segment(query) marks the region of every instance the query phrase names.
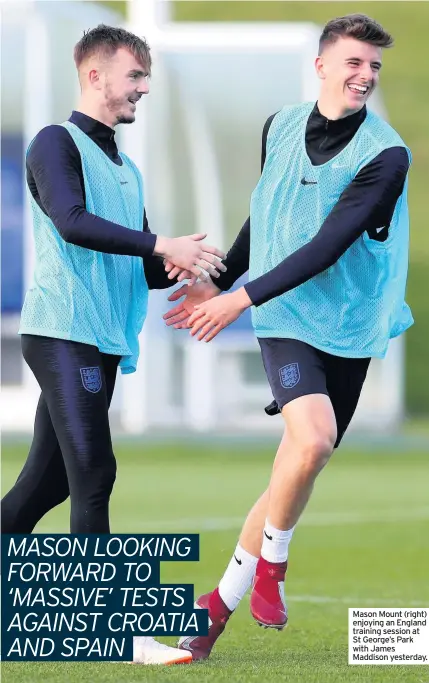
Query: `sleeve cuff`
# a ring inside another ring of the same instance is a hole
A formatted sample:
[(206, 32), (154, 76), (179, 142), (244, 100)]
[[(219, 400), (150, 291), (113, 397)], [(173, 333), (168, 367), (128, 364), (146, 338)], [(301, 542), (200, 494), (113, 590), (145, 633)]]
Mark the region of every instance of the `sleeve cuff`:
[(249, 282), (243, 285), (245, 290), (254, 306), (259, 306), (262, 301), (258, 302), (257, 289), (258, 288), (254, 286), (255, 284), (254, 280)]
[(142, 252), (142, 256), (151, 256), (153, 255), (157, 238), (157, 235), (151, 233), (143, 232), (141, 233), (143, 237), (142, 244), (143, 247)]

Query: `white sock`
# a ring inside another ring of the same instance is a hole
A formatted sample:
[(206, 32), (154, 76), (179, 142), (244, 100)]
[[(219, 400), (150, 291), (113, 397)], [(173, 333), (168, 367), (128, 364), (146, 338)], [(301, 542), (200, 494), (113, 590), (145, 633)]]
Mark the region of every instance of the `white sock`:
[(285, 562), (288, 557), (288, 549), (295, 527), (288, 530), (281, 530), (274, 527), (270, 524), (267, 517), (265, 524), (263, 535), (263, 539), (261, 552), (261, 556), (266, 560), (270, 562), (277, 563)]
[(250, 587), (254, 577), (258, 558), (248, 553), (238, 542), (233, 556), (218, 586), (219, 593), (226, 606), (231, 610), (235, 609)]

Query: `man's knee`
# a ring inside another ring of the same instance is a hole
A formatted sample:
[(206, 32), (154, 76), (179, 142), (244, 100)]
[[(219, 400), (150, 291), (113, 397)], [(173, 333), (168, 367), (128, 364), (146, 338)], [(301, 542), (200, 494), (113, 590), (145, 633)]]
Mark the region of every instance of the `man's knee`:
[(316, 474), (321, 471), (328, 461), (333, 451), (336, 439), (336, 430), (330, 426), (326, 428), (310, 429), (298, 439), (297, 448), (302, 467), (310, 474)]
[(310, 475), (316, 475), (327, 463), (333, 451), (337, 437), (337, 428), (335, 415), (329, 398), (324, 395), (309, 395), (300, 398), (288, 404), (283, 408), (282, 412), (286, 425), (284, 440), (287, 452), (293, 453), (293, 457), (299, 459), (301, 468)]
[(300, 433), (290, 434), (286, 428), (282, 442), (276, 456), (273, 467), (274, 471), (282, 467), (283, 463), (291, 457), (298, 457), (309, 470), (318, 470), (322, 469), (329, 459), (334, 449), (337, 437), (336, 424), (328, 424), (325, 426), (308, 426), (304, 433)]
[(116, 460), (112, 452), (112, 455), (108, 462), (104, 465), (101, 471), (100, 476), (101, 480), (101, 484), (105, 491), (110, 495), (113, 489), (114, 484), (116, 480), (117, 467)]
[(75, 473), (72, 489), (72, 496), (108, 499), (112, 491), (116, 478), (116, 473), (117, 469), (116, 460), (112, 452), (105, 456), (100, 463), (100, 459), (95, 463), (88, 460), (84, 468), (79, 468), (79, 472)]
[(89, 478), (88, 484), (94, 495), (99, 495), (109, 497), (113, 489), (116, 478), (116, 470), (117, 470), (115, 457), (111, 458), (101, 466), (94, 468)]

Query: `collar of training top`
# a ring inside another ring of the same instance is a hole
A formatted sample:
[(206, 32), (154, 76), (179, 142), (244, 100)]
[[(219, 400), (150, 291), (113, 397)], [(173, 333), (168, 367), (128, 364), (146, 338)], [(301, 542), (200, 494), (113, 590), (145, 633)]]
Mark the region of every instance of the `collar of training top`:
[(101, 142), (114, 141), (115, 132), (112, 128), (83, 113), (73, 110), (69, 120), (71, 122), (77, 126), (92, 139), (96, 139)]
[(336, 135), (340, 134), (346, 131), (351, 132), (356, 132), (366, 117), (367, 109), (365, 104), (362, 109), (355, 113), (341, 119), (333, 120), (328, 119), (319, 112), (317, 101), (310, 115), (308, 123), (314, 131), (320, 130), (320, 132), (329, 133)]

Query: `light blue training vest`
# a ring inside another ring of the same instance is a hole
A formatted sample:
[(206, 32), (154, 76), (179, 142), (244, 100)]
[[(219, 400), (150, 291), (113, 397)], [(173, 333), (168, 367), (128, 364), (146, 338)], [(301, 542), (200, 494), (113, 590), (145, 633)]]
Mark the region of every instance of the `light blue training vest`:
[[(75, 341), (96, 346), (103, 353), (123, 356), (119, 365), (123, 374), (135, 372), (139, 353), (138, 337), (147, 313), (148, 289), (141, 257), (101, 253), (65, 242), (51, 221), (31, 196), (34, 231), (36, 259), (33, 283), (26, 294), (21, 316), (20, 334), (32, 334)], [(86, 208), (88, 212), (131, 229), (141, 231), (143, 227), (144, 197), (141, 174), (127, 155), (121, 154), (123, 166), (115, 165), (96, 144), (72, 122), (60, 124), (67, 129), (76, 144), (81, 156), (86, 198)]]
[[(396, 205), (386, 241), (377, 242), (364, 233), (333, 266), (292, 290), (252, 309), (252, 319), (256, 336), (264, 338), (291, 338), (303, 341), (325, 352), (342, 357), (385, 357), (389, 339), (401, 334), (414, 323), (411, 312), (404, 300), (408, 265), (409, 223), (407, 200), (407, 178), (403, 191)], [(349, 144), (331, 160), (319, 166), (313, 166), (306, 152), (305, 141), (306, 123), (315, 103), (307, 103), (292, 107), (286, 107), (275, 116), (268, 134), (266, 159), (262, 175), (251, 197), (251, 239), (249, 275), (252, 280), (269, 271), (313, 238), (345, 189), (361, 169), (384, 150), (396, 146), (405, 147), (411, 160), (411, 153), (397, 133), (387, 123), (370, 111)], [(314, 184), (301, 184), (302, 178)]]

